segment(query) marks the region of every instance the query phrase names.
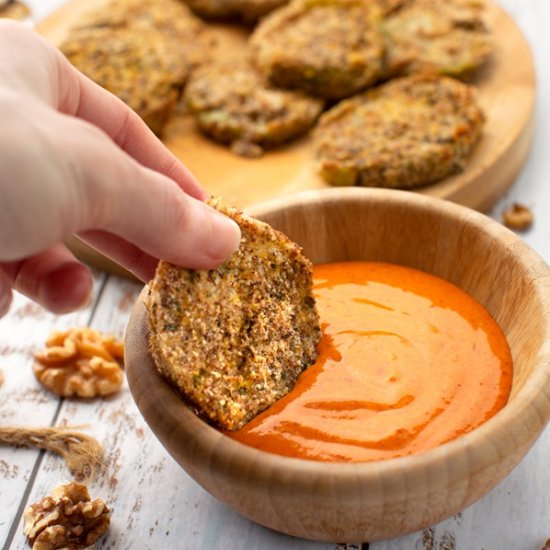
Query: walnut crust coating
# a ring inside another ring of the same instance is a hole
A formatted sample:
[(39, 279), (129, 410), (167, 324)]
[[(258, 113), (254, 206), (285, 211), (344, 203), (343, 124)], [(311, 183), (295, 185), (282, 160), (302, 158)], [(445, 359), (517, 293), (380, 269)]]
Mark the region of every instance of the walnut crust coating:
[(322, 177), (332, 185), (354, 185), (395, 188), (412, 188), (437, 181), (463, 168), (470, 153), (480, 138), (485, 116), (476, 102), (474, 87), (447, 77), (417, 75), (397, 79), (363, 94), (340, 103), (322, 116), (315, 135), (318, 161)]
[[(175, 40), (178, 35), (188, 32), (195, 32), (199, 34), (205, 29), (204, 24), (190, 12), (184, 4), (178, 0), (156, 0), (152, 2), (148, 0), (111, 0), (107, 6), (102, 9), (93, 11), (81, 19), (75, 29), (106, 27), (111, 28), (131, 28), (143, 31), (153, 28), (169, 33), (173, 33)], [(186, 46), (193, 47), (192, 42)]]
[(385, 16), (399, 9), (404, 5), (412, 0), (370, 0), (376, 2), (376, 3), (382, 11), (383, 15)]
[(289, 0), (185, 0), (186, 4), (197, 14), (207, 19), (240, 20), (246, 23), (252, 23), (274, 10), (286, 4)]
[(289, 391), (294, 385), (302, 371), (315, 361), (317, 344), (320, 338), (319, 319), (312, 294), (311, 263), (302, 255), (300, 247), (266, 224), (253, 219), (234, 209), (216, 205), (218, 209), (236, 221), (242, 229), (241, 246), (226, 263), (211, 271), (194, 271), (176, 267), (166, 262), (160, 262), (154, 279), (151, 283), (147, 305), (150, 330), (150, 348), (158, 369), (184, 396), (200, 415), (214, 425), (229, 430), (238, 429)]
[(204, 25), (185, 6), (176, 0), (158, 0), (151, 2), (133, 0), (129, 2), (113, 2), (110, 10), (94, 13), (71, 32), (60, 48), (72, 64), (97, 83), (116, 95), (138, 113), (155, 133), (160, 134), (181, 95), (185, 83), (191, 71), (201, 62), (208, 51), (208, 41), (203, 37)]
[(78, 483), (73, 482), (66, 485), (60, 485), (53, 490), (51, 496), (46, 496), (40, 501), (27, 507), (24, 513), (24, 532), (33, 550), (50, 550), (57, 549), (76, 550), (90, 547), (107, 531), (110, 521), (111, 511), (102, 499), (91, 500), (86, 486)]
[(456, 76), (467, 75), (482, 65), (488, 58), (492, 50), (490, 33), (483, 19), (483, 0), (407, 0), (401, 8), (384, 20), (383, 27), (387, 39), (386, 76), (392, 76), (426, 72)]
[(219, 142), (232, 144), (233, 152), (255, 156), (261, 154), (263, 147), (270, 147), (288, 141), (310, 129), (315, 123), (323, 108), (323, 102), (299, 92), (281, 90), (268, 86), (257, 72), (250, 66), (243, 63), (227, 63), (205, 66), (197, 70), (191, 77), (186, 87), (185, 96), (187, 104), (202, 131)]
[(291, 4), (274, 12), (261, 21), (251, 37), (250, 46), (252, 60), (266, 78), (276, 85), (284, 88), (301, 89), (313, 95), (329, 99), (338, 99), (349, 96), (377, 81), (383, 73), (384, 40), (378, 25), (382, 12), (377, 3), (358, 0), (294, 0)]

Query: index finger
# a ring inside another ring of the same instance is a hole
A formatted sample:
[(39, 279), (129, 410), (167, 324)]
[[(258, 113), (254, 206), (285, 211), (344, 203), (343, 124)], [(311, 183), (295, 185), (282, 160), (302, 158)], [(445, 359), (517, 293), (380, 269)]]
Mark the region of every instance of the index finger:
[(189, 195), (202, 201), (208, 196), (194, 177), (174, 154), (170, 152), (146, 125), (141, 118), (116, 96), (105, 90), (74, 68), (58, 51), (58, 79), (60, 104), (56, 108), (65, 113), (87, 121), (102, 129), (118, 146), (144, 166), (161, 173), (174, 180)]

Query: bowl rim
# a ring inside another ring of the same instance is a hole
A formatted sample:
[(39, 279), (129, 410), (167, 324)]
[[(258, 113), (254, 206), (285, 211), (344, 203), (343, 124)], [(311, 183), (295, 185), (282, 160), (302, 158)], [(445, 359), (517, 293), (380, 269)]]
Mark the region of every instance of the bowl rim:
[[(240, 463), (250, 476), (252, 469), (260, 476), (271, 475), (275, 472), (296, 471), (306, 486), (321, 475), (330, 474), (336, 481), (356, 483), (359, 477), (364, 480), (404, 474), (425, 478), (426, 472), (441, 467), (443, 463), (463, 464), (470, 467), (475, 453), (477, 469), (494, 462), (491, 458), (496, 453), (501, 457), (523, 445), (527, 451), (533, 439), (518, 434), (518, 425), (534, 421), (538, 422), (537, 438), (550, 418), (550, 268), (542, 257), (511, 231), (486, 215), (445, 200), (406, 191), (365, 188), (335, 188), (318, 191), (305, 191), (283, 198), (273, 199), (246, 209), (246, 213), (259, 217), (275, 208), (289, 208), (313, 201), (323, 203), (345, 200), (365, 200), (383, 203), (390, 200), (424, 209), (438, 208), (442, 215), (456, 218), (458, 214), (465, 223), (477, 226), (517, 254), (521, 252), (522, 262), (533, 274), (532, 281), (545, 323), (544, 335), (534, 359), (538, 366), (510, 401), (491, 418), (470, 432), (424, 452), (369, 462), (328, 462), (284, 456), (253, 448), (231, 438), (199, 418), (186, 406), (177, 393), (161, 376), (153, 366), (154, 375), (160, 382), (164, 398), (160, 404), (164, 408), (176, 398), (182, 406), (180, 412), (174, 420), (185, 433), (193, 433), (195, 446), (211, 456), (210, 462), (231, 455), (233, 465)], [(134, 346), (135, 338), (144, 338), (147, 328), (136, 324), (145, 321), (145, 308), (143, 300), (147, 291), (147, 285), (137, 300), (131, 315), (127, 336)], [(142, 410), (136, 395), (144, 381), (133, 373), (134, 365), (128, 365), (130, 389), (147, 421), (147, 411)], [(498, 438), (507, 443), (504, 447), (493, 442), (498, 434), (511, 436)], [(468, 463), (464, 463), (465, 451)]]

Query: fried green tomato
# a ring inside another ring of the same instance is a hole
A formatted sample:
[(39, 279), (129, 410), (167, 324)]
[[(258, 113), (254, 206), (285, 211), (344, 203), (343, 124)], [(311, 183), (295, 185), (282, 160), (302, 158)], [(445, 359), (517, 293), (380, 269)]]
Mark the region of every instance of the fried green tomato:
[(191, 71), (203, 58), (209, 42), (203, 37), (204, 25), (183, 5), (175, 0), (157, 0), (153, 3), (134, 0), (125, 2), (117, 1), (110, 4), (111, 9), (92, 13), (70, 32), (61, 49), (73, 65), (101, 86), (115, 94), (137, 112), (155, 133), (159, 134), (181, 96), (183, 87)]
[(250, 46), (253, 63), (272, 83), (283, 88), (300, 89), (313, 95), (328, 99), (340, 99), (351, 95), (377, 81), (381, 75), (383, 66), (384, 40), (378, 26), (382, 11), (376, 3), (357, 0), (296, 0), (287, 6), (275, 11), (260, 22), (250, 39)]
[[(188, 8), (179, 0), (156, 0), (152, 2), (148, 0), (111, 0), (105, 8), (91, 11), (81, 18), (75, 28), (95, 28), (99, 27), (118, 28), (128, 28), (146, 30), (158, 29), (164, 34), (173, 34), (173, 38), (180, 39), (191, 34), (191, 38), (196, 38), (204, 31), (205, 27), (202, 21), (194, 16)], [(187, 48), (192, 44), (186, 44)]]
[(382, 11), (383, 15), (387, 15), (399, 9), (408, 2), (411, 0), (370, 0), (376, 2)]
[(18, 20), (23, 20), (29, 17), (31, 13), (30, 8), (25, 4), (16, 0), (0, 1), (0, 18), (4, 18)]
[(201, 130), (219, 142), (229, 144), (236, 154), (253, 157), (261, 155), (264, 148), (274, 146), (286, 142), (307, 131), (315, 123), (323, 108), (323, 102), (299, 92), (276, 89), (267, 85), (255, 69), (244, 63), (225, 63), (202, 67), (193, 73), (186, 87), (185, 97), (188, 108), (194, 115)]
[(391, 14), (385, 19), (383, 27), (387, 38), (386, 75), (391, 76), (427, 72), (456, 76), (464, 75), (470, 73), (482, 65), (491, 53), (492, 48), (490, 34), (483, 20), (483, 3), (478, 0), (409, 0), (401, 9)]
[(291, 390), (301, 373), (316, 360), (316, 344), (320, 338), (319, 320), (312, 293), (311, 265), (297, 245), (268, 225), (253, 219), (236, 210), (217, 206), (219, 210), (236, 221), (242, 230), (241, 247), (219, 268), (208, 271), (196, 271), (180, 268), (161, 260), (151, 285), (147, 304), (150, 333), (150, 348), (157, 367), (162, 375), (176, 388), (201, 417), (218, 427), (228, 430), (236, 430)]
[(197, 14), (207, 19), (232, 20), (239, 20), (248, 23), (252, 23), (274, 10), (286, 4), (289, 0), (185, 0), (188, 6)]
[(476, 101), (474, 88), (451, 78), (432, 75), (414, 75), (393, 80), (379, 87), (340, 103), (322, 116), (315, 135), (320, 174), (330, 184), (340, 186), (364, 186), (398, 188), (412, 188), (435, 182), (464, 168), (470, 153), (480, 138), (485, 116)]

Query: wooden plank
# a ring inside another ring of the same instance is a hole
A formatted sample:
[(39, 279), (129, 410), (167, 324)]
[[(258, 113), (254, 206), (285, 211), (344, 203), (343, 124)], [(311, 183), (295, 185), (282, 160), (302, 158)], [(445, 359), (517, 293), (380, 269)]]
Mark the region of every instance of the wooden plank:
[[(10, 312), (0, 320), (0, 370), (4, 381), (0, 386), (0, 426), (28, 425), (51, 425), (58, 410), (60, 400), (41, 386), (35, 378), (32, 370), (33, 352), (41, 348), (51, 331), (86, 324), (90, 318), (97, 294), (106, 275), (95, 273), (94, 297), (90, 306), (73, 314), (58, 316), (49, 313), (20, 294), (16, 294)], [(12, 518), (16, 516), (22, 498), (40, 453), (36, 450), (0, 445), (0, 505), (2, 512), (0, 516), (0, 541), (5, 540), (9, 532)]]
[[(58, 419), (58, 424), (91, 425), (87, 432), (94, 435), (104, 446), (107, 458), (107, 469), (90, 487), (91, 496), (104, 498), (113, 509), (112, 526), (101, 546), (106, 549), (185, 548), (272, 550), (283, 548), (293, 550), (323, 550), (334, 549), (334, 544), (323, 544), (287, 537), (263, 528), (239, 516), (214, 499), (187, 476), (158, 442), (144, 422), (133, 401), (125, 384), (123, 390), (113, 397), (89, 401), (64, 400)], [(111, 277), (106, 286), (92, 321), (91, 327), (122, 337), (127, 320), (130, 307), (140, 288), (138, 284)], [(29, 502), (34, 502), (57, 485), (70, 480), (70, 476), (62, 460), (48, 453), (43, 461), (29, 496)], [(20, 520), (10, 548), (17, 549), (27, 547)]]
[[(125, 420), (123, 407), (109, 410), (109, 406), (113, 401), (113, 397), (98, 401), (78, 399), (66, 399), (62, 402), (57, 419), (57, 424), (90, 425), (90, 428), (82, 430), (97, 437), (106, 447), (110, 458), (113, 453), (117, 453), (120, 461), (120, 451), (112, 439), (106, 443), (101, 436), (112, 428), (111, 414), (119, 414), (121, 423)], [(129, 282), (120, 287), (120, 291), (114, 297), (112, 290), (118, 283), (112, 275), (105, 287), (95, 311), (94, 319), (99, 318), (99, 323), (94, 323), (95, 328), (112, 332), (120, 338), (123, 334), (125, 319), (119, 312), (126, 311), (131, 305), (133, 298), (133, 292), (140, 287)], [(64, 463), (58, 456), (46, 454), (41, 464), (36, 481), (32, 483), (32, 490), (29, 502), (33, 502), (51, 490), (56, 485), (70, 481), (71, 476)], [(17, 528), (11, 547), (25, 547), (26, 543), (23, 535), (21, 518), (17, 518)], [(114, 489), (117, 485), (116, 476), (114, 470), (105, 472), (110, 477), (104, 481)], [(98, 407), (107, 418), (99, 417), (95, 414)], [(102, 308), (102, 313), (98, 315), (98, 308)], [(66, 326), (77, 326), (74, 322)], [(116, 433), (112, 435), (116, 442)], [(86, 325), (92, 319), (87, 319)], [(111, 301), (116, 298), (116, 302)], [(120, 468), (120, 462), (117, 467)]]

